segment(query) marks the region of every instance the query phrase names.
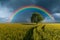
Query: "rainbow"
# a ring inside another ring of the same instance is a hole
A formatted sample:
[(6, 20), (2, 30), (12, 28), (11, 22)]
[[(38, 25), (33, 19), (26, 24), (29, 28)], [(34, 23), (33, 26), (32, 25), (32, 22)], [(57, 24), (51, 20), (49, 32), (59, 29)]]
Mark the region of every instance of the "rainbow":
[(54, 19), (55, 18), (51, 15), (50, 14), (46, 9), (40, 6), (27, 6), (23, 7), (13, 12), (9, 18), (10, 18), (10, 23), (13, 19), (18, 13), (19, 12), (23, 11), (25, 9), (30, 8), (34, 8), (44, 11), (42, 12), (46, 12), (44, 13), (49, 16), (53, 21)]

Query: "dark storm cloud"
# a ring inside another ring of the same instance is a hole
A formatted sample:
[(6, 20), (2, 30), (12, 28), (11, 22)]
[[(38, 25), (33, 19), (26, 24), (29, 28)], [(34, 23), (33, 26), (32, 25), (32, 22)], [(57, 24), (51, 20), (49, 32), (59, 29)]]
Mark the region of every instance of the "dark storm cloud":
[(34, 4), (31, 0), (11, 0), (7, 3), (6, 4), (7, 6), (12, 7), (15, 9), (19, 8), (23, 6), (31, 5), (35, 5)]
[(10, 1), (8, 0), (0, 0), (0, 5), (4, 5), (8, 2)]
[(60, 10), (59, 7), (60, 9), (60, 0), (0, 0), (2, 2), (7, 6), (10, 7), (14, 8), (14, 10), (19, 8), (23, 6), (35, 5), (44, 7), (45, 8), (52, 12), (60, 12), (57, 10)]
[(9, 0), (0, 0), (0, 2), (7, 2)]
[[(46, 1), (40, 0), (42, 1), (38, 1), (36, 4), (36, 5), (41, 6), (42, 6), (47, 9), (51, 11), (52, 12), (54, 12), (58, 11), (58, 9), (60, 6), (60, 0), (44, 0)], [(54, 10), (55, 10), (56, 11), (54, 11)]]

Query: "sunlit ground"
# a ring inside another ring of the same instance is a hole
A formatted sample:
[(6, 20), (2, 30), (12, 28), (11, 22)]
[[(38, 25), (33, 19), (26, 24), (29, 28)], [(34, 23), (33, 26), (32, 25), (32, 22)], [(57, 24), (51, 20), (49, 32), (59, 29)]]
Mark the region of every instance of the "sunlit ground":
[(8, 23), (6, 24), (0, 24), (0, 40), (60, 40), (60, 24), (58, 23), (41, 23), (35, 24), (33, 23), (34, 24), (29, 23), (31, 24), (21, 24), (17, 23), (13, 24), (12, 22), (12, 24)]

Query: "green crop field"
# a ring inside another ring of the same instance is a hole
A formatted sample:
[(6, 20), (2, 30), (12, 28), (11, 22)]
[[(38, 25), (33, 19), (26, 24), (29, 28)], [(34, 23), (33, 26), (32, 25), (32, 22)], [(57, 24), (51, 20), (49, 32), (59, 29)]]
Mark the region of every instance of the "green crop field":
[(14, 23), (10, 24), (9, 23), (7, 24), (0, 24), (0, 40), (60, 40), (60, 24), (58, 23), (40, 23), (36, 25), (37, 24), (21, 24), (17, 23), (13, 24)]

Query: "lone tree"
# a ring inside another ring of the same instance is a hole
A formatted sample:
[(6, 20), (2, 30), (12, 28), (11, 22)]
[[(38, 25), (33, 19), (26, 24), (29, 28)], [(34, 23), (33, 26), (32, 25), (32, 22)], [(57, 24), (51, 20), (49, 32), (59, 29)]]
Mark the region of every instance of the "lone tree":
[(35, 12), (32, 14), (31, 21), (33, 23), (37, 23), (42, 21), (43, 19), (42, 15), (37, 12)]

